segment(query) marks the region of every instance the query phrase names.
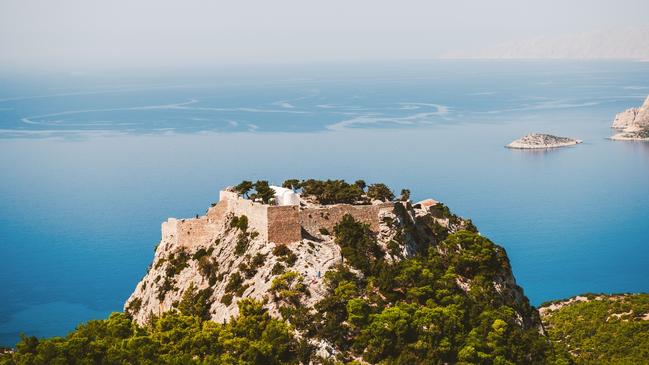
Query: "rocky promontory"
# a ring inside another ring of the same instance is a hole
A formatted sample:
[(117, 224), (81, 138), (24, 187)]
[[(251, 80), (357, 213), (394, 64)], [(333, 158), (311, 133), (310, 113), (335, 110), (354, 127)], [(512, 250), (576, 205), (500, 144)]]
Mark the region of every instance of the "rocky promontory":
[(620, 131), (609, 139), (618, 140), (649, 140), (649, 95), (640, 108), (630, 108), (616, 115), (616, 116), (611, 127)]
[[(505, 336), (543, 342), (544, 335), (539, 316), (515, 281), (504, 249), (481, 236), (471, 221), (455, 215), (443, 204), (431, 199), (411, 202), (406, 188), (397, 199), (385, 184), (365, 185), (362, 179), (352, 184), (339, 180), (287, 180), (282, 187), (270, 186), (266, 181), (243, 182), (236, 187), (222, 190), (218, 201), (202, 216), (184, 219), (170, 219), (162, 224), (162, 238), (156, 249), (152, 264), (125, 304), (125, 311), (135, 322), (144, 325), (172, 313), (183, 312), (187, 307), (196, 308), (203, 318), (224, 324), (242, 315), (242, 303), (249, 299), (260, 303), (270, 316), (290, 323), (297, 337), (309, 339), (306, 345), (313, 350), (311, 359), (341, 359), (348, 361), (355, 358), (374, 363), (396, 358), (400, 352), (418, 351), (424, 338), (430, 342), (430, 351), (440, 351), (439, 346), (446, 346), (447, 350), (422, 356), (450, 363), (478, 358), (479, 339), (474, 345), (471, 329), (487, 335), (493, 326), (507, 329)], [(377, 341), (392, 340), (384, 345), (392, 348), (395, 338), (380, 333), (385, 325), (393, 326), (398, 323), (413, 327), (402, 348), (386, 350)], [(521, 347), (520, 358), (512, 357), (514, 363), (544, 355), (530, 352)]]
[(649, 294), (604, 296), (587, 294), (542, 305), (540, 311), (532, 306), (514, 279), (506, 251), (480, 234), (470, 220), (455, 215), (443, 204), (431, 199), (412, 202), (407, 188), (397, 198), (384, 183), (366, 185), (362, 179), (351, 184), (341, 180), (290, 180), (278, 187), (263, 181), (246, 181), (220, 192), (219, 202), (212, 205), (203, 216), (185, 219), (170, 218), (162, 224), (162, 238), (149, 268), (126, 303), (124, 313), (113, 313), (106, 319), (86, 322), (64, 337), (42, 338), (24, 335), (14, 349), (0, 349), (0, 364), (238, 364), (242, 365), (359, 364), (645, 364), (649, 347)]
[(507, 148), (518, 149), (545, 149), (569, 146), (578, 144), (584, 142), (581, 140), (564, 137), (560, 137), (548, 134), (535, 133), (531, 133), (506, 145)]

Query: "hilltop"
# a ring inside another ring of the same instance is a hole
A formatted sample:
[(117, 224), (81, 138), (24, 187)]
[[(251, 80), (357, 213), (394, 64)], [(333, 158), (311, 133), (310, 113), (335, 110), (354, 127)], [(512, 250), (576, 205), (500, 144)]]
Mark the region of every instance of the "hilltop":
[[(242, 298), (260, 301), (271, 316), (286, 320), (310, 340), (315, 356), (326, 359), (336, 356), (348, 359), (358, 356), (374, 361), (397, 356), (402, 350), (393, 343), (374, 344), (365, 332), (394, 315), (415, 319), (430, 310), (442, 316), (457, 316), (465, 332), (479, 323), (481, 314), (491, 318), (485, 330), (496, 321), (514, 333), (519, 332), (541, 337), (542, 329), (538, 315), (515, 282), (504, 250), (480, 236), (471, 222), (454, 215), (442, 204), (431, 199), (415, 203), (409, 202), (407, 189), (397, 202), (387, 186), (377, 183), (366, 188), (362, 181), (352, 185), (342, 181), (286, 181), (283, 187), (271, 187), (265, 182), (244, 182), (238, 186), (221, 191), (219, 202), (210, 207), (204, 216), (182, 220), (170, 219), (162, 227), (163, 237), (156, 250), (151, 267), (127, 302), (124, 310), (138, 323), (145, 324), (153, 318), (178, 308), (189, 291), (198, 297), (205, 317), (220, 323), (240, 314), (238, 303)], [(447, 333), (439, 333), (436, 341), (447, 340), (450, 348), (435, 355), (456, 361), (462, 347)], [(425, 329), (414, 326), (411, 340), (403, 338), (404, 345), (418, 337), (414, 334)], [(479, 348), (474, 346), (470, 356), (478, 356)]]
[(14, 353), (0, 358), (4, 363), (79, 363), (83, 362), (124, 363), (324, 364), (361, 363), (428, 364), (432, 363), (543, 364), (555, 359), (538, 314), (515, 281), (505, 250), (480, 234), (470, 220), (455, 215), (443, 204), (431, 199), (413, 203), (406, 188), (397, 199), (385, 184), (348, 183), (341, 180), (287, 180), (282, 187), (272, 187), (266, 181), (246, 182), (221, 190), (219, 201), (208, 208), (205, 215), (184, 219), (170, 219), (162, 224), (162, 236), (149, 269), (125, 304), (125, 313), (114, 313), (108, 320), (87, 322), (64, 338), (41, 340), (25, 336)]
[(171, 218), (162, 224), (162, 236), (149, 269), (125, 304), (125, 312), (112, 314), (108, 319), (85, 322), (67, 336), (45, 339), (24, 336), (15, 349), (1, 350), (0, 364), (418, 364), (534, 364), (643, 363), (649, 350), (649, 294), (585, 295), (543, 304), (539, 311), (532, 306), (515, 280), (505, 250), (481, 235), (471, 221), (453, 214), (443, 203), (430, 199), (412, 203), (408, 189), (403, 189), (398, 199), (385, 184), (348, 183), (341, 180), (292, 180), (276, 188), (266, 181), (244, 182), (221, 191), (218, 200), (201, 216), (184, 219)]
[(540, 310), (544, 324), (557, 351), (568, 353), (577, 364), (639, 364), (646, 363), (649, 352), (649, 294), (583, 294), (564, 300), (551, 302), (541, 305)]

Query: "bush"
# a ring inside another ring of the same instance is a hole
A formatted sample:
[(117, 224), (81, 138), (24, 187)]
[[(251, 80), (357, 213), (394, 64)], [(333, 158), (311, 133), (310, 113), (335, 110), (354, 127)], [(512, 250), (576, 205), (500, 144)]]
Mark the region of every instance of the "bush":
[(260, 254), (262, 253), (258, 253), (253, 257), (247, 255), (244, 261), (241, 262), (238, 267), (241, 272), (243, 272), (246, 278), (250, 278), (254, 276), (257, 272), (258, 268), (262, 266), (265, 260), (266, 255)]
[(384, 254), (380, 247), (374, 239), (368, 224), (357, 221), (351, 215), (346, 214), (334, 228), (335, 241), (341, 248), (341, 253), (344, 259), (353, 267), (368, 275), (371, 273), (375, 262), (382, 259)]
[(233, 297), (233, 295), (231, 294), (224, 294), (221, 299), (220, 301), (227, 306), (228, 306), (232, 303)]
[(245, 253), (248, 248), (249, 244), (249, 239), (248, 235), (244, 232), (240, 232), (240, 233), (237, 238), (237, 242), (235, 246), (235, 250), (234, 252), (236, 256), (240, 256)]
[(236, 216), (233, 216), (230, 222), (230, 227), (232, 228), (236, 228), (243, 232), (247, 232), (248, 226), (248, 219), (246, 215), (241, 215), (240, 217)]
[(243, 282), (243, 279), (239, 272), (233, 272), (229, 277), (228, 283), (226, 285), (225, 289), (224, 289), (226, 293), (230, 293), (235, 291), (240, 287)]
[(292, 271), (283, 274), (273, 280), (271, 287), (269, 291), (272, 296), (274, 301), (281, 301), (294, 306), (298, 306), (302, 297), (307, 291), (307, 287), (303, 282), (303, 278), (299, 273)]
[(280, 244), (282, 245), (277, 245), (273, 250), (273, 255), (277, 256), (278, 258), (289, 266), (293, 266), (297, 260), (298, 256), (293, 253), (293, 251), (288, 248), (285, 244)]
[(210, 315), (209, 311), (210, 307), (210, 301), (211, 289), (204, 289), (198, 292), (192, 282), (189, 287), (185, 291), (177, 308), (183, 315), (196, 317), (202, 320), (206, 320), (210, 319)]
[(131, 315), (135, 314), (135, 313), (139, 312), (140, 308), (141, 308), (142, 302), (141, 298), (135, 298), (127, 304), (125, 311), (127, 313)]
[(390, 189), (384, 184), (380, 183), (376, 183), (369, 186), (367, 192), (367, 196), (373, 200), (390, 201), (394, 200), (394, 195)]
[(250, 181), (245, 181), (245, 180), (241, 182), (241, 183), (234, 187), (234, 190), (240, 195), (238, 196), (243, 196), (248, 197), (248, 193), (253, 189), (253, 183)]
[(284, 181), (282, 185), (282, 187), (289, 189), (295, 190), (300, 188), (301, 186), (300, 181), (297, 179), (289, 179), (285, 181)]
[(285, 272), (285, 267), (282, 263), (278, 262), (273, 265), (271, 272), (273, 275), (277, 275), (281, 274)]
[(363, 199), (363, 189), (356, 185), (351, 185), (342, 180), (328, 180), (324, 181), (311, 179), (302, 182), (301, 185), (304, 194), (313, 196), (321, 204), (354, 204)]
[(213, 253), (214, 247), (210, 247), (209, 249), (201, 248), (195, 252), (192, 256), (192, 259), (195, 260), (199, 260), (205, 256), (209, 256)]
[(270, 187), (268, 181), (264, 180), (260, 180), (255, 183), (255, 187), (256, 193), (252, 195), (252, 199), (259, 199), (265, 204), (269, 204), (275, 195), (275, 191)]
[(172, 278), (179, 273), (184, 269), (189, 266), (188, 261), (190, 258), (189, 254), (183, 249), (181, 249), (176, 252), (171, 254), (166, 261), (167, 261), (167, 266), (165, 270), (166, 277)]

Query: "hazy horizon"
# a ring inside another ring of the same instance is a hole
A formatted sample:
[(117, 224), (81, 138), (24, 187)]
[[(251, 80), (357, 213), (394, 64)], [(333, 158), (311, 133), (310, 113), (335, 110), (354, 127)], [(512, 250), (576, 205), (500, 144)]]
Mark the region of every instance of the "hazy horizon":
[(19, 70), (58, 70), (75, 71), (150, 67), (163, 68), (242, 64), (385, 61), (434, 59), (448, 53), (470, 49), (481, 49), (504, 43), (543, 37), (557, 37), (571, 34), (626, 29), (645, 28), (649, 4), (643, 0), (561, 2), (556, 0), (528, 2), (509, 0), (476, 3), (466, 0), (449, 3), (418, 1), (400, 2), (372, 1), (309, 3), (292, 1), (229, 3), (194, 0), (183, 2), (145, 0), (136, 2), (118, 1), (109, 2), (68, 0), (54, 2), (38, 0), (7, 0), (0, 5), (0, 69), (4, 71)]

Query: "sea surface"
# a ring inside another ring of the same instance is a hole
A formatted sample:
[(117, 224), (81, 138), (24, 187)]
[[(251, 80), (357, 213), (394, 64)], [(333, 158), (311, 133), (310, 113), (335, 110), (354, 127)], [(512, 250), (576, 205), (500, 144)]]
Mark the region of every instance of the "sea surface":
[[(160, 235), (160, 223), (170, 217), (190, 217), (204, 212), (218, 197), (219, 188), (246, 180), (267, 179), (277, 184), (288, 178), (339, 178), (388, 183), (393, 189), (410, 188), (414, 200), (431, 197), (445, 202), (454, 212), (472, 219), (484, 235), (507, 249), (516, 278), (534, 304), (587, 292), (649, 292), (649, 143), (609, 141), (614, 114), (640, 104), (649, 93), (649, 62), (434, 61), (383, 64), (276, 65), (225, 67), (197, 70), (0, 74), (0, 345), (14, 346), (21, 331), (34, 336), (64, 335), (82, 321), (104, 317), (119, 310), (146, 270)], [(583, 139), (582, 145), (550, 151), (517, 151), (502, 147), (529, 132), (543, 132)]]

